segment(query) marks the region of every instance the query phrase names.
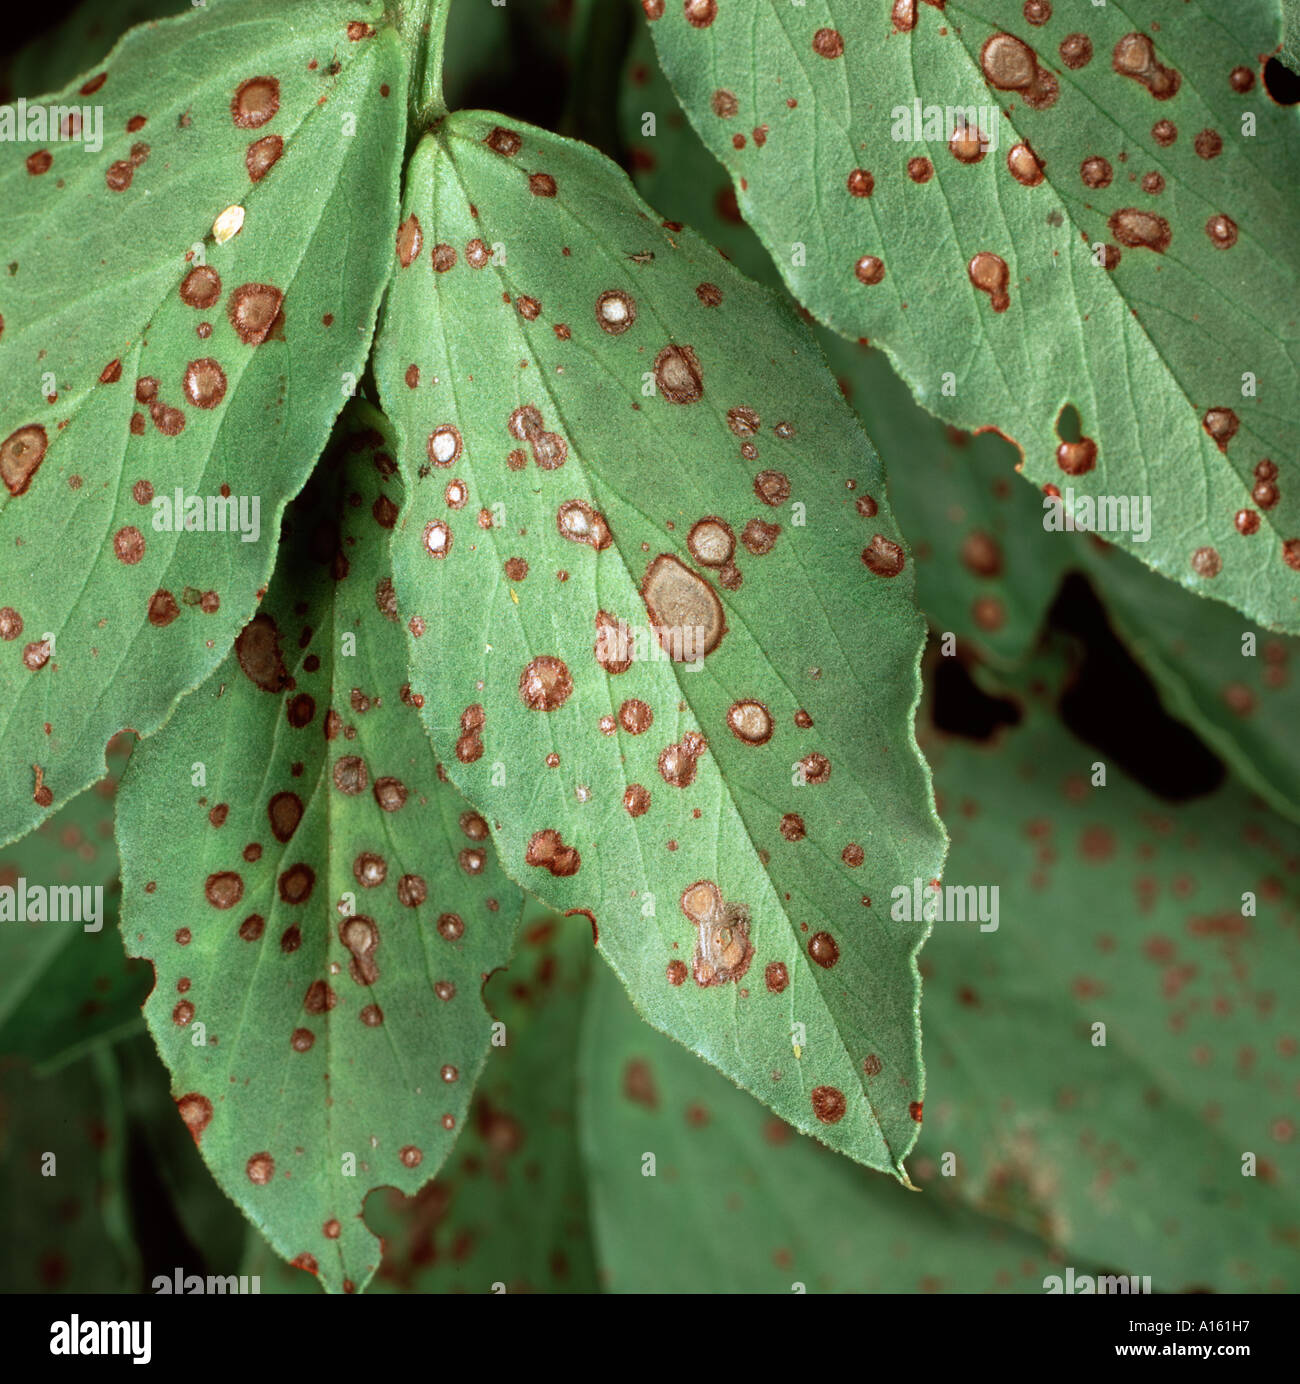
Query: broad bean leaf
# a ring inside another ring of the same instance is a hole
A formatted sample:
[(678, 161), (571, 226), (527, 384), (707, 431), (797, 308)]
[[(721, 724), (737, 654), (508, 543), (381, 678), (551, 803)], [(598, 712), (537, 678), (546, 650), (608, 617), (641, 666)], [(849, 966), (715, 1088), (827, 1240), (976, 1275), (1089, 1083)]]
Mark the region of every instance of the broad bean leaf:
[[(6, 486), (0, 497), (0, 840), (11, 840), (104, 773), (104, 746), (122, 728), (155, 731), (180, 696), (203, 680), (251, 613), (270, 573), (282, 506), (301, 486), (364, 362), (392, 237), (405, 116), (405, 57), (376, 0), (298, 0), (271, 8), (250, 0), (228, 1), (128, 34), (104, 62), (51, 100), (80, 113), (56, 117), (54, 133), (12, 144), (0, 172), (0, 471)], [(28, 109), (25, 133), (39, 135), (47, 106)], [(52, 137), (66, 120), (84, 137), (78, 143)]]
[(521, 925), (518, 948), (506, 970), (495, 973), (484, 987), (484, 1001), (501, 1027), (476, 1089), (464, 1134), (440, 1176), (409, 1200), (390, 1190), (376, 1194), (368, 1209), (370, 1226), (384, 1238), (385, 1253), (373, 1290), (426, 1292), (596, 1292), (598, 1287), (589, 1219), (586, 1177), (579, 1146), (577, 1049), (592, 948), (584, 919), (551, 916), (533, 905)]
[(218, 1181), (283, 1256), (316, 1273), (329, 1289), (364, 1286), (378, 1262), (378, 1245), (359, 1218), (366, 1191), (386, 1183), (413, 1193), (438, 1169), (458, 1135), (489, 1040), (490, 1020), (480, 1001), (481, 981), (511, 950), (521, 897), (496, 866), (485, 823), (438, 774), (413, 694), (403, 679), (404, 647), (389, 570), (388, 539), (400, 511), (401, 490), (376, 411), (356, 405), (345, 416), (337, 442), (288, 516), (281, 567), (263, 605), (210, 681), (182, 704), (162, 732), (138, 747), (120, 789), (117, 827), (123, 865), (123, 933), (129, 953), (149, 957), (158, 978), (144, 1015), (172, 1078), (179, 1111)]
[[(992, 433), (974, 438), (927, 415), (877, 352), (819, 327), (818, 341), (887, 465), (890, 500), (914, 546), (918, 601), (938, 633), (956, 633), (959, 645), (1002, 664), (1023, 658), (1036, 638), (1064, 571), (1086, 569), (1129, 649), (1162, 690), (1169, 711), (1197, 730), (1278, 810), (1293, 816), (1300, 763), (1294, 763), (1296, 739), (1285, 730), (1300, 713), (1288, 668), (1293, 642), (1252, 626), (1234, 611), (1147, 574), (1140, 564), (1087, 536), (1045, 531), (1045, 497), (1013, 481), (1016, 450)], [(621, 117), (637, 187), (658, 207), (698, 228), (752, 275), (777, 277), (755, 234), (739, 217), (730, 183), (686, 122), (654, 57), (650, 26), (642, 25), (632, 46), (625, 73)], [(1244, 634), (1253, 633), (1258, 656), (1241, 662)]]
[(778, 1121), (752, 1099), (642, 1023), (612, 976), (594, 975), (582, 1043), (584, 1151), (605, 1286), (616, 1292), (1040, 1292), (1044, 1276), (1052, 1271), (1042, 1241), (959, 1206), (948, 1206), (875, 1177)]
[[(367, 1222), (384, 1239), (384, 1257), (371, 1292), (594, 1292), (597, 1285), (577, 1117), (577, 1048), (591, 948), (584, 920), (556, 918), (530, 904), (520, 925), (518, 948), (507, 968), (494, 972), (484, 986), (485, 1003), (504, 1027), (479, 1081), (464, 1134), (437, 1179), (410, 1199), (389, 1190), (377, 1192), (367, 1204)], [(311, 1292), (313, 1281), (276, 1260), (260, 1237), (252, 1236), (241, 1272), (260, 1275), (262, 1292)]]
[[(1041, 543), (1027, 528), (1035, 522), (1036, 496), (1012, 477), (1016, 452), (992, 433), (973, 438), (937, 420), (916, 403), (883, 354), (819, 326), (814, 331), (829, 364), (880, 453), (888, 475), (890, 501), (914, 546), (918, 602), (937, 631), (956, 633), (962, 642), (999, 661), (1015, 660), (1030, 646), (1073, 546)], [(784, 291), (770, 257), (739, 213), (730, 181), (690, 127), (657, 61), (649, 26), (640, 25), (629, 51), (619, 108), (635, 184), (649, 202), (704, 234), (748, 274)], [(960, 534), (959, 542), (936, 541), (939, 532)]]
[[(1258, 76), (1259, 57), (1278, 45), (1278, 0), (1241, 0), (1226, 18), (1180, 0), (1152, 0), (1139, 31), (1125, 7), (973, 0), (946, 6), (879, 0), (835, 10), (824, 0), (646, 2), (658, 54), (697, 131), (731, 174), (738, 202), (795, 294), (815, 316), (846, 336), (882, 346), (919, 401), (946, 421), (971, 430), (996, 429), (1018, 443), (1027, 480), (1088, 496), (1149, 496), (1154, 510), (1150, 542), (1123, 531), (1114, 538), (1168, 578), (1239, 608), (1264, 625), (1300, 631), (1300, 496), (1286, 470), (1300, 449), (1297, 389), (1295, 212), (1300, 163), (1295, 111), (1273, 103)], [(1062, 416), (1072, 404), (1082, 420), (1079, 438)]]
[(1300, 72), (1300, 4), (1295, 0), (1281, 0), (1283, 19), (1283, 42), (1281, 56), (1286, 65), (1296, 72)]
[(139, 1257), (131, 1242), (124, 1190), (125, 1124), (118, 1073), (111, 1050), (102, 1043), (55, 1074), (38, 1078), (24, 1061), (0, 1058), (0, 1222), (5, 1226), (5, 1251), (0, 1257), (0, 1289), (8, 1293), (117, 1292), (133, 1287), (139, 1275)]
[[(46, 905), (44, 921), (0, 921), (0, 1053), (25, 1056), (43, 1070), (59, 1066), (106, 1037), (117, 1036), (139, 1025), (141, 1006), (151, 985), (148, 966), (124, 960), (117, 931), (120, 895), (113, 830), (113, 795), (130, 746), (116, 741), (109, 748), (110, 774), (21, 841), (0, 850), (0, 884), (14, 891), (14, 912), (20, 887), (27, 902), (22, 910), (31, 918), (31, 890), (41, 891)], [(57, 906), (59, 921), (48, 917)]]
[(653, 216), (614, 167), (592, 150), (488, 114), (456, 113), (421, 142), (408, 169), (397, 264), (382, 318), (375, 369), (412, 498), (394, 539), (394, 574), (410, 633), (412, 684), (446, 770), (493, 825), (506, 869), (552, 908), (589, 915), (599, 946), (649, 1021), (691, 1047), (789, 1120), (873, 1167), (898, 1170), (914, 1138), (921, 1094), (914, 960), (924, 929), (895, 925), (872, 904), (895, 880), (937, 874), (944, 848), (911, 732), (921, 631), (908, 559), (881, 493), (881, 466), (796, 316), (692, 235)]
[[(131, 1190), (136, 1220), (142, 1225), (156, 1225), (162, 1217), (153, 1199), (161, 1193), (167, 1203), (167, 1214), (182, 1230), (192, 1252), (178, 1259), (146, 1264), (147, 1289), (160, 1272), (171, 1278), (178, 1267), (185, 1277), (196, 1274), (227, 1276), (238, 1273), (247, 1235), (259, 1236), (211, 1174), (183, 1121), (176, 1119), (176, 1107), (170, 1091), (170, 1078), (141, 1019), (137, 1035), (116, 1043), (113, 1050), (122, 1076), (122, 1092), (129, 1130), (137, 1141), (138, 1161), (147, 1165), (147, 1172), (138, 1171)], [(277, 1259), (285, 1273), (319, 1291), (313, 1278)]]
[[(1293, 958), (1300, 907), (1295, 881), (1300, 833), (1230, 781), (1211, 795), (1178, 804), (1155, 798), (1109, 764), (1106, 786), (1091, 787), (1097, 751), (1071, 737), (1050, 714), (1065, 671), (1051, 648), (1021, 679), (1022, 721), (990, 745), (927, 733), (922, 736), (953, 842), (943, 885), (985, 890), (981, 923), (967, 897), (966, 921), (936, 920), (926, 955), (926, 1031), (930, 1076), (925, 1132), (912, 1169), (927, 1194), (958, 1201), (1039, 1235), (1078, 1271), (1087, 1261), (1151, 1278), (1154, 1290), (1294, 1291), (1300, 1203), (1293, 1092), (1300, 1049), (1294, 1027), (1300, 992)], [(955, 1153), (956, 1176), (941, 1176), (940, 1159)]]

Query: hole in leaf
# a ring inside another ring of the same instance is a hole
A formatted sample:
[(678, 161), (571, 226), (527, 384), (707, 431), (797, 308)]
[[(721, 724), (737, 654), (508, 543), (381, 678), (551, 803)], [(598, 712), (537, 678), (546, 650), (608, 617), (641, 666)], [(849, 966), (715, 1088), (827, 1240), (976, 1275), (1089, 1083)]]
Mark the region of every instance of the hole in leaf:
[(1069, 443), (1078, 443), (1083, 435), (1080, 415), (1076, 407), (1072, 404), (1067, 404), (1062, 409), (1058, 416), (1056, 423), (1057, 434), (1061, 441)]
[(1263, 68), (1263, 83), (1271, 99), (1278, 104), (1286, 106), (1294, 105), (1300, 102), (1300, 76), (1285, 65), (1277, 57), (1270, 57)]
[(1109, 624), (1103, 607), (1089, 582), (1078, 573), (1070, 573), (1049, 613), (1050, 626), (1070, 633), (1082, 641), (1086, 652), (1074, 680), (1061, 696), (1060, 715), (1070, 730), (1155, 794), (1170, 801), (1206, 795), (1219, 787), (1226, 775), (1225, 766), (1190, 729), (1166, 713), (1154, 685), (1124, 647)]

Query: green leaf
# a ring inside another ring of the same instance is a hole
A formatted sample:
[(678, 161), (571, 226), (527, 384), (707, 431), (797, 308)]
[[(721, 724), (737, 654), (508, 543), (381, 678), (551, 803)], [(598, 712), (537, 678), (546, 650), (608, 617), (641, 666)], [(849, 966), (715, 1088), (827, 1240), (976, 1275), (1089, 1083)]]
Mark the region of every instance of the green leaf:
[(389, 533), (399, 514), (400, 487), (374, 409), (356, 407), (286, 523), (287, 548), (265, 603), (212, 679), (180, 707), (161, 733), (137, 748), (119, 795), (118, 836), (123, 862), (123, 932), (129, 953), (151, 958), (158, 982), (144, 1011), (184, 1117), (216, 1178), (283, 1256), (317, 1270), (326, 1287), (364, 1286), (375, 1266), (378, 1246), (358, 1217), (368, 1189), (389, 1184), (413, 1193), (437, 1170), (457, 1137), (489, 1039), (489, 1017), (479, 1001), (480, 979), (509, 956), (521, 899), (492, 859), (485, 822), (442, 782), (403, 673), (404, 649), (389, 573)]
[[(451, 778), (492, 821), (506, 869), (553, 908), (590, 914), (602, 951), (651, 1023), (685, 1043), (792, 1121), (873, 1167), (897, 1169), (916, 1135), (910, 1108), (921, 1096), (915, 957), (924, 929), (895, 927), (869, 901), (895, 879), (936, 874), (944, 851), (911, 729), (921, 631), (907, 558), (883, 499), (881, 468), (798, 318), (692, 235), (658, 223), (614, 166), (590, 149), (490, 115), (457, 113), (419, 146), (408, 171), (402, 225), (423, 252), (395, 274), (382, 321), (375, 369), (412, 499), (394, 543), (394, 575), (411, 628), (412, 685), (426, 697), (424, 717)], [(892, 1078), (873, 1090), (862, 1064), (875, 1055)]]
[(1039, 1291), (1044, 1274), (1052, 1271), (1042, 1241), (958, 1206), (947, 1206), (878, 1178), (792, 1131), (737, 1088), (643, 1025), (611, 976), (594, 975), (583, 1035), (583, 1136), (600, 1257), (608, 1289), (618, 1292), (689, 1292), (693, 1293)]
[[(992, 433), (974, 439), (945, 425), (920, 407), (880, 353), (819, 326), (814, 331), (828, 362), (886, 464), (891, 502), (903, 531), (913, 538), (918, 601), (936, 631), (954, 633), (998, 662), (1018, 659), (1033, 641), (1072, 548), (1069, 544), (1048, 545), (1028, 529), (1041, 530), (1041, 508), (1033, 492), (1010, 478), (1017, 454)], [(641, 24), (630, 49), (621, 89), (620, 118), (638, 191), (657, 208), (700, 231), (745, 272), (779, 288), (781, 280), (759, 239), (740, 217), (731, 183), (688, 124), (656, 59), (649, 26)], [(934, 541), (955, 525), (961, 534), (958, 543)]]
[[(883, 347), (920, 402), (950, 423), (973, 430), (995, 428), (1019, 443), (1027, 479), (1083, 494), (1151, 496), (1152, 539), (1116, 538), (1149, 565), (1191, 589), (1235, 605), (1265, 625), (1300, 631), (1300, 494), (1283, 475), (1264, 504), (1256, 475), (1262, 461), (1285, 467), (1300, 449), (1295, 333), (1289, 317), (1296, 294), (1295, 192), (1300, 166), (1295, 111), (1274, 105), (1257, 76), (1258, 55), (1277, 46), (1277, 0), (1241, 0), (1226, 20), (1180, 0), (1155, 0), (1143, 10), (1154, 36), (1136, 33), (1125, 7), (1056, 7), (1046, 23), (1029, 23), (1020, 0), (973, 0), (952, 15), (918, 4), (880, 5), (860, 5), (831, 18), (826, 4), (651, 5), (657, 51), (695, 127), (732, 176), (740, 209), (758, 232), (792, 291), (822, 322)], [(983, 141), (949, 152), (957, 109), (975, 112)], [(939, 112), (930, 142), (905, 125), (916, 101)], [(1065, 406), (1077, 408), (1085, 441), (1070, 442)], [(1233, 516), (1255, 509), (1258, 531), (1239, 533)], [(1093, 259), (1099, 245), (1111, 245), (1109, 270)]]
[(1281, 0), (1283, 21), (1283, 40), (1280, 58), (1294, 71), (1300, 72), (1300, 3), (1296, 0)]
[(578, 1144), (576, 1054), (591, 952), (590, 935), (583, 920), (549, 917), (534, 906), (520, 928), (520, 945), (507, 970), (495, 974), (485, 986), (485, 1002), (501, 1025), (504, 1044), (492, 1046), (463, 1135), (441, 1175), (410, 1200), (388, 1190), (370, 1203), (370, 1225), (384, 1240), (385, 1254), (374, 1288), (425, 1293), (522, 1291), (591, 1293), (597, 1291), (584, 1170)]
[[(993, 434), (971, 437), (945, 425), (919, 408), (882, 353), (827, 336), (822, 344), (847, 396), (872, 436), (888, 469), (890, 498), (903, 529), (911, 539), (916, 561), (918, 601), (938, 634), (955, 633), (960, 644), (1001, 665), (1021, 659), (1033, 645), (1065, 572), (1078, 561), (1082, 539), (1043, 532), (1043, 509), (1034, 491), (1015, 480), (1015, 451)], [(1154, 577), (1185, 610), (1220, 609)], [(1224, 607), (1224, 619), (1242, 620)]]
[[(1109, 764), (1105, 787), (1090, 787), (1097, 750), (1075, 740), (1052, 719), (1048, 708), (1065, 678), (1059, 653), (1028, 668), (1019, 686), (1024, 719), (989, 746), (928, 733), (922, 736), (953, 838), (944, 886), (999, 888), (996, 930), (980, 922), (936, 921), (927, 950), (925, 1018), (930, 1080), (924, 1136), (912, 1169), (927, 1194), (949, 1197), (1044, 1237), (1076, 1268), (1083, 1259), (1151, 1277), (1155, 1290), (1269, 1291), (1296, 1287), (1292, 1231), (1300, 1205), (1294, 1154), (1295, 1017), (1300, 1000), (1294, 953), (1300, 904), (1292, 875), (1300, 834), (1231, 782), (1210, 796), (1176, 804), (1155, 798)], [(956, 1157), (956, 1177), (938, 1177), (938, 1159), (950, 1150)], [(1254, 1177), (1244, 1175), (1246, 1153), (1258, 1159)]]
[[(0, 840), (11, 840), (104, 773), (104, 746), (124, 726), (146, 735), (160, 725), (180, 696), (204, 679), (251, 613), (271, 571), (281, 508), (303, 483), (349, 387), (361, 373), (389, 255), (405, 116), (404, 57), (375, 0), (308, 0), (269, 8), (249, 0), (231, 1), (128, 34), (102, 66), (55, 99), (102, 110), (103, 149), (59, 141), (4, 145), (0, 200), (6, 210), (0, 265), (0, 503), (0, 704)], [(178, 491), (199, 501), (203, 530), (160, 528)], [(243, 229), (220, 245), (214, 230), (230, 208), (243, 209)], [(367, 14), (375, 32), (350, 41)]]
[[(0, 1053), (25, 1056), (43, 1070), (58, 1067), (106, 1037), (114, 1037), (138, 1027), (140, 1009), (152, 982), (147, 965), (125, 962), (117, 933), (120, 893), (113, 833), (113, 794), (130, 745), (116, 742), (109, 747), (110, 774), (20, 842), (0, 850), (0, 884), (14, 892), (14, 911), (20, 887), (26, 900), (32, 887), (45, 892), (48, 903), (66, 906), (65, 921), (17, 921), (12, 917), (0, 923)], [(77, 889), (76, 896), (52, 892)]]
[(111, 1050), (102, 1045), (52, 1076), (38, 1079), (24, 1063), (5, 1059), (0, 1065), (0, 1216), (9, 1244), (0, 1261), (0, 1290), (7, 1292), (118, 1292), (134, 1288), (139, 1272), (138, 1256), (130, 1244), (124, 1197), (124, 1118), (119, 1081)]
[[(176, 1107), (170, 1093), (170, 1079), (141, 1021), (138, 1036), (113, 1048), (122, 1074), (123, 1098), (131, 1132), (138, 1142), (138, 1161), (147, 1165), (147, 1171), (136, 1168), (132, 1186), (136, 1219), (143, 1226), (156, 1226), (161, 1218), (153, 1199), (161, 1192), (168, 1203), (168, 1213), (183, 1231), (194, 1254), (174, 1262), (149, 1264), (151, 1272), (171, 1274), (179, 1267), (187, 1274), (209, 1273), (223, 1277), (239, 1272), (246, 1236), (256, 1234), (231, 1199), (214, 1180), (184, 1123), (176, 1118)], [(315, 1287), (314, 1279), (278, 1261), (288, 1274)]]

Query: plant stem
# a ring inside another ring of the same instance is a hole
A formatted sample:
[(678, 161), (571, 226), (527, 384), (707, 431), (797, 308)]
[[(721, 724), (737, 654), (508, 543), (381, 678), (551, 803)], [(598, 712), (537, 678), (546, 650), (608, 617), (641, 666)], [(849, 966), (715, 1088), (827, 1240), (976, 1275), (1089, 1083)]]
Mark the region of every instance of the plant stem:
[(450, 0), (388, 0), (386, 8), (406, 47), (409, 57), (409, 106), (413, 133), (417, 134), (447, 113), (442, 88), (442, 67)]

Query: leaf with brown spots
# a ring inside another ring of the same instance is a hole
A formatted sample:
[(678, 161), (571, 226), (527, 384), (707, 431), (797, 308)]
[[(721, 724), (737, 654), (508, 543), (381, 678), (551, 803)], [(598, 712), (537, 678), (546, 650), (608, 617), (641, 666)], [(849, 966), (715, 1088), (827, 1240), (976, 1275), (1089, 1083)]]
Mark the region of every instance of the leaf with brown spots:
[[(695, 128), (730, 174), (739, 211), (755, 228), (791, 290), (817, 318), (848, 337), (882, 346), (919, 401), (951, 425), (1000, 431), (1020, 445), (1025, 479), (1086, 497), (1149, 496), (1153, 523), (1116, 532), (1114, 540), (1169, 579), (1239, 609), (1265, 626), (1300, 633), (1300, 485), (1288, 471), (1300, 450), (1300, 371), (1292, 319), (1300, 261), (1293, 224), (1300, 181), (1297, 111), (1272, 101), (1258, 67), (1279, 42), (1278, 0), (1240, 0), (1225, 11), (1175, 0), (1149, 0), (1138, 32), (1127, 7), (1059, 3), (1027, 12), (1022, 0), (979, 0), (950, 15), (941, 4), (861, 0), (837, 16), (839, 42), (828, 42), (813, 10), (772, 0), (720, 6), (703, 27), (673, 4), (649, 24), (661, 61)], [(1281, 467), (1276, 490), (1253, 536), (1236, 529), (1233, 516), (1249, 501), (1261, 459)], [(1085, 442), (1075, 443), (1057, 427), (1066, 404), (1078, 408)], [(733, 99), (716, 112), (719, 88)], [(738, 132), (764, 129), (762, 142)]]
[(119, 792), (118, 835), (123, 861), (123, 934), (129, 953), (150, 958), (158, 979), (144, 1013), (171, 1076), (178, 1108), (218, 1181), (287, 1260), (310, 1254), (326, 1287), (364, 1286), (377, 1265), (379, 1245), (359, 1219), (365, 1194), (386, 1184), (414, 1194), (439, 1169), (461, 1128), (489, 1042), (490, 1018), (479, 997), (482, 978), (509, 958), (521, 897), (497, 866), (485, 822), (441, 779), (403, 669), (405, 645), (387, 589), (389, 530), (375, 515), (381, 497), (401, 508), (401, 489), (377, 412), (354, 404), (308, 487), (287, 514), (282, 564), (257, 617), (207, 684), (182, 704), (163, 731), (138, 747)]
[(439, 1177), (410, 1200), (388, 1190), (373, 1199), (368, 1220), (387, 1248), (371, 1291), (482, 1292), (499, 1281), (507, 1292), (595, 1293), (598, 1285), (578, 1124), (579, 1074), (576, 1060), (587, 980), (592, 969), (590, 935), (584, 919), (549, 915), (534, 905), (524, 911), (517, 949), (508, 967), (489, 978), (483, 998), (494, 1019), (503, 1024), (507, 1042), (491, 1048), (460, 1140)]
[[(484, 249), (440, 274), (426, 255), (395, 272), (377, 348), (376, 378), (397, 431), (410, 501), (394, 533), (394, 580), (410, 633), (412, 684), (447, 772), (492, 823), (507, 871), (551, 906), (588, 915), (600, 948), (648, 1017), (793, 1121), (869, 1165), (898, 1171), (916, 1132), (907, 1108), (921, 1087), (915, 958), (924, 929), (894, 929), (878, 900), (896, 878), (936, 874), (944, 849), (910, 731), (922, 626), (913, 601), (912, 571), (884, 496), (879, 462), (798, 318), (692, 235), (661, 224), (612, 165), (592, 150), (494, 116), (453, 114), (420, 144), (409, 167), (403, 218), (417, 217), (428, 241)], [(873, 1049), (886, 1050), (900, 1081), (876, 1094), (865, 1090), (860, 1062)], [(824, 1085), (847, 1093), (844, 1108), (815, 1110), (803, 1089)], [(839, 959), (828, 969), (808, 953), (811, 937), (833, 935)], [(785, 963), (791, 982), (780, 1000), (765, 989), (764, 967)], [(802, 1058), (791, 1057), (793, 1024), (803, 1025)], [(522, 295), (541, 304), (537, 316), (517, 310)], [(878, 502), (868, 519), (855, 502), (868, 494)], [(428, 386), (406, 387), (412, 363)]]
[[(253, 610), (271, 572), (282, 507), (304, 482), (350, 385), (361, 376), (384, 275), (390, 262), (404, 124), (406, 57), (377, 0), (300, 0), (270, 8), (249, 0), (229, 1), (133, 31), (54, 101), (102, 113), (102, 147), (93, 153), (95, 117), (83, 117), (82, 141), (51, 141), (51, 164), (28, 166), (29, 144), (0, 141), (0, 205), (4, 206), (0, 320), (0, 623), (0, 842), (19, 836), (104, 773), (104, 746), (123, 727), (149, 734), (208, 673)], [(274, 134), (282, 139), (281, 156), (253, 182), (246, 160), (249, 144)], [(346, 42), (346, 23), (368, 12), (378, 31), (363, 43)], [(364, 108), (353, 136), (340, 137), (340, 119)], [(174, 515), (178, 492), (191, 510)]]
[(109, 747), (110, 776), (80, 795), (22, 841), (0, 849), (0, 887), (16, 891), (48, 890), (51, 904), (59, 907), (61, 921), (15, 921), (12, 910), (0, 925), (0, 1053), (24, 1057), (46, 1068), (56, 1068), (76, 1051), (104, 1037), (112, 1038), (139, 1025), (139, 1011), (152, 983), (149, 968), (141, 962), (124, 963), (117, 934), (120, 895), (116, 846), (113, 839), (114, 793), (130, 747), (125, 738)]
[[(1031, 1233), (1009, 1230), (966, 1208), (942, 1205), (933, 1195), (915, 1196), (824, 1150), (777, 1119), (755, 1100), (644, 1024), (611, 975), (596, 974), (589, 992), (581, 1052), (583, 1144), (593, 1221), (607, 1290), (618, 1293), (788, 1293), (797, 1291), (877, 1293), (968, 1291), (994, 1292), (1036, 1285), (1052, 1269), (1047, 1244)], [(647, 1150), (655, 1156), (654, 1177), (643, 1175)], [(1080, 1274), (1098, 1267), (1075, 1257)]]
[[(944, 424), (920, 407), (881, 353), (818, 325), (814, 333), (842, 389), (876, 446), (888, 473), (890, 501), (913, 549), (919, 603), (936, 632), (957, 634), (963, 652), (971, 646), (1000, 661), (1017, 660), (1032, 644), (1077, 545), (1043, 533), (1038, 496), (1014, 480), (1015, 451), (993, 434), (973, 438)], [(633, 178), (642, 194), (665, 215), (696, 228), (746, 272), (787, 296), (780, 277), (758, 238), (734, 210), (734, 196), (727, 175), (689, 126), (655, 57), (650, 25), (639, 26), (628, 58), (620, 108), (622, 133), (632, 153)], [(641, 135), (642, 113), (650, 109), (660, 114), (654, 139)], [(859, 494), (854, 501), (865, 520), (879, 500), (873, 494)]]
[[(930, 1193), (1045, 1237), (1068, 1265), (1087, 1255), (1119, 1273), (1151, 1274), (1155, 1291), (1269, 1292), (1295, 1287), (1295, 1251), (1283, 1227), (1296, 1224), (1300, 1203), (1294, 1171), (1296, 1014), (1300, 1009), (1300, 978), (1292, 961), (1300, 903), (1294, 879), (1300, 832), (1234, 783), (1193, 801), (1170, 802), (1152, 795), (1110, 762), (1105, 787), (1090, 786), (1096, 749), (1073, 738), (1051, 713), (1071, 674), (1065, 650), (1055, 645), (1006, 687), (1023, 708), (1021, 724), (1002, 730), (996, 747), (924, 730), (922, 739), (953, 840), (943, 886), (969, 890), (998, 890), (996, 930), (979, 921), (937, 921), (926, 954), (925, 1018), (929, 1080), (925, 1129), (911, 1168)], [(957, 1176), (936, 1176), (938, 1159), (955, 1154)], [(1244, 1176), (1247, 1151), (1259, 1160), (1253, 1176)]]

